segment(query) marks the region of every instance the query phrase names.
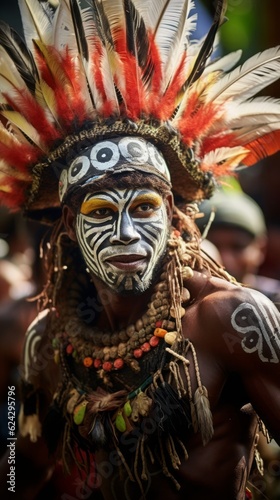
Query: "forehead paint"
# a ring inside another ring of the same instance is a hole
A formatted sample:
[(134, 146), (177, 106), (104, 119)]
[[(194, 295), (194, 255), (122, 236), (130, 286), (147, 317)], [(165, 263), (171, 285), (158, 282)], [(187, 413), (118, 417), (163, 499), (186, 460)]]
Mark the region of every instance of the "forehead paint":
[(160, 151), (151, 143), (140, 137), (119, 137), (104, 141), (100, 141), (85, 149), (76, 157), (69, 167), (64, 169), (60, 175), (59, 186), (59, 193), (60, 201), (62, 201), (67, 193), (78, 185), (83, 186), (95, 180), (102, 178), (107, 171), (118, 171), (122, 172), (135, 170), (156, 175), (166, 181), (170, 181), (170, 176), (168, 168), (164, 158)]
[[(157, 265), (165, 252), (169, 226), (166, 208), (160, 195), (154, 191), (146, 189), (137, 189), (117, 190), (113, 189), (86, 195), (76, 221), (76, 228), (77, 238), (85, 261), (90, 271), (101, 279), (118, 292), (124, 292), (130, 290), (136, 292), (142, 291), (150, 285)], [(102, 214), (94, 213), (103, 208), (108, 209)]]

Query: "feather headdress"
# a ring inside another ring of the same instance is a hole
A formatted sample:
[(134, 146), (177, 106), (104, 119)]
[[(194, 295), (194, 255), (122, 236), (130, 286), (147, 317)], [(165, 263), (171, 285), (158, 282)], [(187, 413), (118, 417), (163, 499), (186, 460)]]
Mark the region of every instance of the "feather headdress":
[(195, 30), (196, 16), (192, 14), (194, 0), (61, 0), (54, 11), (49, 3), (36, 0), (19, 0), (26, 43), (5, 23), (0, 24), (0, 200), (13, 209), (24, 208), (30, 212), (51, 210), (59, 206), (58, 187), (59, 174), (57, 165), (67, 165), (70, 151), (77, 151), (95, 142), (117, 136), (139, 136), (151, 142), (164, 156), (170, 171), (173, 190), (187, 201), (210, 197), (217, 178), (233, 172), (239, 165), (250, 165), (280, 149), (280, 100), (269, 98), (252, 97), (280, 76), (280, 47), (269, 49), (254, 56), (242, 65), (234, 69), (241, 55), (240, 50), (214, 61), (210, 59), (219, 26), (223, 23), (226, 4), (224, 0), (218, 0), (212, 26), (207, 35), (200, 41), (190, 41), (190, 34)]

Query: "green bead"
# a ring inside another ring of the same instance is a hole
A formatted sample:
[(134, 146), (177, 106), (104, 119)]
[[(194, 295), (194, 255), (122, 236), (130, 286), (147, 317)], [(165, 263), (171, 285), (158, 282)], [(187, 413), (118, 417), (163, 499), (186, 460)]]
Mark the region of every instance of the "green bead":
[(126, 429), (126, 424), (124, 419), (122, 413), (118, 413), (115, 423), (116, 427), (120, 432), (124, 432)]
[(58, 349), (59, 347), (59, 340), (57, 338), (53, 338), (52, 341), (52, 346), (54, 349)]
[(132, 411), (131, 405), (129, 401), (127, 401), (124, 406), (124, 413), (128, 418), (131, 415)]
[(75, 424), (78, 425), (79, 425), (83, 422), (86, 410), (87, 403), (88, 403), (87, 401), (83, 401), (82, 403), (75, 407), (73, 414), (74, 414), (73, 419)]

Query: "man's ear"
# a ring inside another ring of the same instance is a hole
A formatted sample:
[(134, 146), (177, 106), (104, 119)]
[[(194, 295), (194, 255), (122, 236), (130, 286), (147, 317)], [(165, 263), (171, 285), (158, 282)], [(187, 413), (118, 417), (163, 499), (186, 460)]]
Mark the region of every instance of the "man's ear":
[(75, 216), (69, 206), (65, 205), (64, 204), (62, 211), (62, 216), (65, 227), (68, 235), (71, 240), (76, 241), (77, 241), (76, 233), (74, 228), (75, 226)]
[(171, 223), (173, 216), (174, 204), (174, 200), (172, 192), (170, 192), (166, 197), (166, 201), (167, 215), (170, 222)]

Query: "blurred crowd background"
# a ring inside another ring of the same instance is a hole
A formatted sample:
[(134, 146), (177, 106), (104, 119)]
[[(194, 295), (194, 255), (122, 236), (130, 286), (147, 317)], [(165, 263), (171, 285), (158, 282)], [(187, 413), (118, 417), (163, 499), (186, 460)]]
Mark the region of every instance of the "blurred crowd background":
[[(280, 152), (272, 157), (262, 161), (256, 166), (240, 172), (234, 183), (224, 182), (226, 196), (219, 199), (214, 199), (200, 207), (204, 215), (198, 222), (200, 229), (210, 243), (215, 244), (215, 256), (238, 280), (243, 281), (265, 293), (280, 307)], [(7, 387), (18, 383), (18, 369), (26, 328), (37, 314), (36, 297), (41, 291), (45, 280), (40, 251), (41, 239), (48, 234), (49, 228), (27, 220), (20, 214), (9, 214), (5, 209), (0, 207), (0, 455), (6, 450), (7, 426)], [(227, 16), (230, 20), (221, 29), (221, 53), (243, 48), (242, 61), (259, 51), (280, 44), (279, 22), (280, 16), (280, 3), (272, 0), (228, 0)], [(265, 471), (264, 476), (254, 473), (249, 486), (255, 499), (280, 500), (280, 456), (279, 447), (273, 442), (268, 446), (261, 440), (260, 449), (264, 459)], [(22, 34), (22, 29), (17, 1), (1, 2), (0, 19), (6, 21)], [(201, 0), (198, 8), (200, 23), (199, 36), (206, 33), (210, 21), (209, 15), (213, 8), (214, 0)], [(265, 90), (265, 94), (280, 98), (280, 81)], [(216, 210), (216, 218), (209, 229), (209, 219)], [(229, 210), (228, 195), (233, 196), (230, 200), (232, 204)]]

